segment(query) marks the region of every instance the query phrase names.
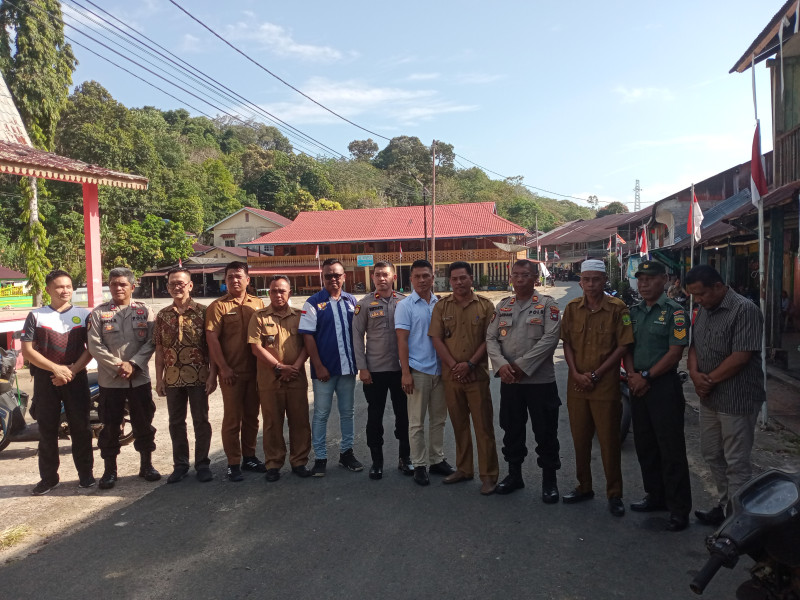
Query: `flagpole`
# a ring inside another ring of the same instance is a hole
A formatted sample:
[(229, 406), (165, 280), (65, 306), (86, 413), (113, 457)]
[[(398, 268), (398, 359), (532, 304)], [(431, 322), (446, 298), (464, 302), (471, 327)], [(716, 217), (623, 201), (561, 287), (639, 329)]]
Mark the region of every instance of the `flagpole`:
[[(694, 265), (694, 246), (695, 238), (694, 211), (695, 207), (694, 204), (695, 194), (694, 185), (692, 182), (691, 189), (689, 223), (691, 228), (690, 241), (690, 271)], [(690, 324), (693, 324), (693, 295), (689, 294), (689, 320)], [(693, 327), (689, 327), (689, 344), (691, 347), (692, 341)]]
[[(758, 221), (759, 243), (759, 268), (760, 306), (762, 313), (764, 325), (762, 329), (761, 360), (764, 379), (764, 385), (765, 393), (767, 390), (766, 348), (766, 292), (765, 269), (765, 253), (764, 249), (765, 243), (764, 218), (763, 197), (758, 200)], [(767, 402), (762, 403), (761, 416), (761, 422), (762, 426), (766, 427), (768, 420), (768, 415)]]

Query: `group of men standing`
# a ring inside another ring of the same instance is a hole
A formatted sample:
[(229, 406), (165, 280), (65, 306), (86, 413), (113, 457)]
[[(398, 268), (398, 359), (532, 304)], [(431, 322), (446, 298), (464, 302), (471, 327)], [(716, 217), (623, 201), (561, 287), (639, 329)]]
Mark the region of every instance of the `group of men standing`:
[[(474, 479), (473, 430), (476, 444), (481, 494), (508, 494), (524, 487), (522, 464), (527, 455), (526, 426), (530, 417), (545, 504), (558, 502), (557, 472), (561, 466), (558, 437), (559, 397), (552, 357), (561, 339), (568, 368), (567, 405), (575, 453), (577, 486), (561, 498), (566, 505), (594, 498), (590, 461), (593, 436), (599, 439), (610, 513), (623, 516), (620, 438), (620, 364), (624, 362), (631, 392), (635, 441), (646, 497), (630, 505), (633, 511), (670, 511), (667, 529), (678, 532), (688, 526), (691, 493), (683, 427), (684, 401), (677, 366), (690, 339), (690, 314), (663, 293), (667, 272), (659, 262), (644, 261), (636, 273), (643, 300), (629, 311), (623, 302), (605, 294), (606, 272), (603, 260), (586, 260), (582, 265), (580, 283), (584, 295), (571, 301), (562, 315), (554, 298), (536, 291), (536, 264), (519, 259), (510, 271), (514, 292), (496, 305), (473, 291), (472, 265), (459, 261), (448, 266), (452, 294), (440, 300), (433, 292), (434, 270), (426, 260), (414, 261), (409, 272), (413, 292), (407, 297), (393, 290), (397, 276), (391, 263), (377, 262), (373, 272), (374, 290), (358, 301), (344, 290), (345, 272), (340, 260), (328, 259), (322, 264), (323, 287), (298, 310), (290, 306), (291, 288), (288, 277), (276, 274), (269, 283), (269, 307), (248, 292), (247, 264), (233, 261), (224, 269), (228, 293), (206, 308), (191, 299), (191, 273), (179, 266), (168, 273), (168, 289), (174, 302), (156, 315), (145, 304), (132, 301), (134, 274), (123, 267), (110, 271), (111, 300), (90, 312), (71, 305), (72, 281), (64, 271), (53, 271), (46, 281), (52, 304), (30, 312), (23, 335), (23, 351), (32, 366), (36, 409), (42, 435), (39, 457), (41, 480), (32, 493), (41, 495), (58, 485), (57, 430), (63, 401), (73, 440), (73, 456), (82, 488), (95, 484), (88, 419), (89, 395), (85, 367), (93, 356), (97, 361), (103, 429), (98, 443), (105, 468), (98, 487), (109, 489), (116, 484), (119, 433), (127, 403), (141, 465), (139, 475), (150, 482), (161, 477), (150, 461), (155, 444), (154, 407), (147, 362), (156, 353), (156, 392), (167, 400), (174, 464), (168, 483), (180, 482), (190, 471), (186, 419), (188, 403), (195, 431), (195, 468), (198, 481), (210, 482), (208, 399), (219, 381), (224, 407), (221, 431), (229, 481), (242, 481), (242, 469), (262, 473), (270, 483), (279, 480), (287, 453), (282, 424), (288, 419), (290, 471), (300, 477), (325, 477), (328, 457), (327, 424), (336, 395), (340, 424), (339, 463), (350, 472), (364, 470), (353, 452), (355, 376), (362, 382), (367, 405), (366, 437), (371, 456), (370, 479), (383, 478), (384, 414), (388, 395), (392, 404), (399, 470), (422, 486), (430, 484), (429, 473), (441, 475), (446, 485)], [(702, 523), (720, 524), (728, 497), (751, 475), (750, 459), (756, 412), (764, 398), (757, 344), (761, 315), (752, 303), (740, 302), (712, 267), (701, 266), (687, 273), (686, 286), (700, 306), (687, 365), (701, 401), (701, 446), (719, 491), (718, 506), (694, 513)], [(501, 382), (499, 415), (508, 474), (500, 483), (488, 359)], [(455, 469), (444, 459), (443, 442), (448, 413), (456, 442)], [(314, 409), (309, 423), (305, 362), (310, 358)], [(255, 456), (260, 412), (264, 420), (263, 463)], [(307, 467), (312, 447), (316, 456), (312, 469)]]

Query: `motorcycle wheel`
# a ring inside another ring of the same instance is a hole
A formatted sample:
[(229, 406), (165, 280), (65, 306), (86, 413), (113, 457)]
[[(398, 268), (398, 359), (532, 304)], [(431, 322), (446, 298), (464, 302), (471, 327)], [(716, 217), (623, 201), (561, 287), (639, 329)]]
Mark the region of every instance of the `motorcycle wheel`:
[(120, 430), (119, 442), (121, 446), (127, 445), (134, 441), (134, 437), (129, 410), (126, 402), (123, 420)]
[(629, 433), (631, 426), (631, 416), (630, 393), (627, 386), (622, 386), (621, 400), (622, 404), (622, 415), (620, 429), (620, 444), (624, 443)]

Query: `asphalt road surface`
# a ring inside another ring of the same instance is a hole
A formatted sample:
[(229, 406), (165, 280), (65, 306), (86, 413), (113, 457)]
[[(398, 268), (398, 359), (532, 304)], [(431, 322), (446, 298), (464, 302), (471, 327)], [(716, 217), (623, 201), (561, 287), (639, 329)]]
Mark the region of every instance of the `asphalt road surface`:
[[(353, 474), (336, 465), (339, 438), (338, 415), (333, 410), (329, 424), (329, 466), (326, 478), (297, 479), (285, 465), (280, 481), (268, 484), (261, 475), (247, 473), (243, 483), (228, 483), (222, 475), (226, 462), (222, 452), (213, 456), (214, 482), (200, 485), (192, 476), (175, 485), (159, 485), (152, 493), (70, 535), (60, 537), (24, 559), (0, 566), (0, 599), (57, 598), (61, 600), (92, 598), (136, 599), (257, 598), (483, 598), (600, 599), (613, 598), (666, 599), (694, 597), (687, 584), (706, 559), (704, 539), (712, 530), (693, 521), (689, 529), (679, 533), (664, 532), (667, 514), (645, 515), (629, 512), (622, 519), (610, 516), (604, 496), (605, 481), (596, 444), (593, 465), (596, 499), (577, 505), (544, 505), (540, 499), (540, 472), (531, 456), (523, 466), (526, 488), (508, 496), (480, 496), (480, 480), (446, 486), (433, 474), (431, 486), (422, 488), (393, 468), (397, 450), (390, 402), (386, 414), (385, 476), (381, 481), (368, 480), (369, 453), (365, 441), (366, 406), (360, 383), (356, 389), (356, 455), (368, 468)], [(687, 438), (696, 508), (708, 508), (712, 501), (701, 474), (695, 413), (687, 407)], [(573, 453), (566, 410), (563, 405), (559, 428), (562, 462), (558, 485), (563, 493), (575, 486)], [(736, 586), (748, 577), (749, 559), (743, 559), (733, 572), (723, 569), (705, 592), (706, 598), (733, 598)], [(631, 436), (622, 447), (626, 505), (644, 495)], [(565, 403), (566, 366), (560, 348), (556, 356), (557, 381)], [(448, 420), (445, 444), (447, 459), (454, 463), (454, 442)], [(497, 413), (500, 380), (492, 380), (492, 391)], [(503, 431), (495, 424), (499, 453)], [(507, 472), (501, 456), (501, 478)], [(580, 291), (570, 286), (568, 297)]]

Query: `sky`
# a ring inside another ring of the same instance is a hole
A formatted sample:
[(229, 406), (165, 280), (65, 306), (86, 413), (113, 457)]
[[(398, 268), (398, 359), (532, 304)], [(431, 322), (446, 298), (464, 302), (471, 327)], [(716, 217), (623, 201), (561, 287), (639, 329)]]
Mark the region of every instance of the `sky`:
[[(749, 160), (755, 124), (751, 72), (727, 73), (780, 7), (782, 1), (722, 0), (532, 2), (511, 0), (495, 3), (461, 0), (457, 2), (276, 2), (271, 0), (175, 1), (262, 66), (307, 95), (371, 133), (346, 122), (323, 110), (219, 40), (168, 0), (94, 0), (98, 6), (252, 102), (336, 152), (347, 155), (350, 141), (371, 138), (383, 148), (392, 136), (418, 136), (426, 146), (436, 139), (454, 145), (458, 167), (482, 166), (492, 178), (519, 176), (535, 192), (562, 200), (566, 196), (584, 206), (589, 195), (596, 195), (602, 205), (617, 200), (633, 209), (635, 181), (640, 180), (642, 207), (651, 204), (721, 171)], [(75, 84), (95, 79), (127, 107), (187, 108), (192, 114), (220, 115), (219, 107), (238, 116), (253, 116), (241, 102), (211, 107), (84, 37), (85, 32), (113, 48), (99, 33), (118, 40), (78, 5), (103, 15), (85, 0), (62, 0), (67, 35), (177, 96), (180, 102), (78, 46), (73, 47), (80, 64), (73, 76)], [(763, 62), (756, 67), (756, 86), (764, 153), (772, 148), (768, 70)], [(313, 156), (323, 152), (292, 134), (290, 140)], [(123, 54), (142, 62), (128, 48)]]

